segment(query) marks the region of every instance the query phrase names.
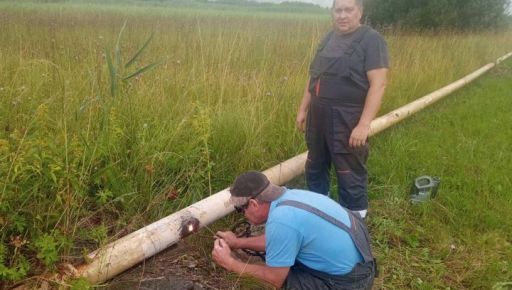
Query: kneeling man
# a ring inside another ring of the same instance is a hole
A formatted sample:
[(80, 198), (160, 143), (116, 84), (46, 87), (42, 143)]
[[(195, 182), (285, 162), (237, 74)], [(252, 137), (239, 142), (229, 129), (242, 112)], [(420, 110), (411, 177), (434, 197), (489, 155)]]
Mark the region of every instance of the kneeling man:
[[(371, 289), (376, 269), (375, 260), (371, 252), (369, 235), (366, 226), (357, 214), (346, 209), (326, 196), (308, 191), (288, 189), (274, 185), (261, 172), (249, 171), (238, 176), (230, 188), (231, 200), (237, 210), (243, 212), (248, 221), (255, 225), (266, 223), (265, 234), (256, 237), (238, 238), (231, 232), (217, 232), (218, 237), (215, 241), (212, 256), (216, 263), (228, 270), (243, 274), (247, 274), (269, 283), (275, 287), (286, 289)], [(266, 252), (266, 264), (247, 264), (230, 255), (232, 249), (248, 249)]]

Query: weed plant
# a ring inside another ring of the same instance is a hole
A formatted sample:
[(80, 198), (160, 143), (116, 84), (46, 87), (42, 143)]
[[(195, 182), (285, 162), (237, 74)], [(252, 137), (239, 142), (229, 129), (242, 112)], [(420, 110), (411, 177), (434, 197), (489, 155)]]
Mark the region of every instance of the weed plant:
[[(85, 253), (226, 187), (239, 172), (250, 169), (264, 169), (304, 151), (303, 136), (294, 129), (295, 115), (307, 77), (308, 66), (319, 40), (329, 28), (329, 14), (305, 14), (209, 10), (187, 7), (126, 5), (15, 3), (1, 1), (0, 6), (0, 199), (0, 280), (13, 281), (54, 268), (61, 262), (80, 263)], [(385, 32), (391, 55), (392, 69), (382, 114), (453, 81), (508, 52), (512, 46), (510, 32), (483, 32), (472, 34), (449, 32), (420, 34), (403, 31)], [(447, 163), (429, 163), (434, 173), (451, 177), (460, 194), (445, 199), (446, 213), (427, 208), (424, 212), (406, 212), (420, 223), (426, 223), (431, 212), (439, 214), (423, 230), (432, 230), (435, 224), (456, 221), (438, 237), (445, 237), (451, 229), (457, 230), (456, 241), (466, 243), (468, 250), (478, 246), (469, 243), (463, 231), (477, 228), (476, 216), (465, 222), (463, 215), (476, 213), (468, 198), (464, 200), (466, 173), (479, 174), (471, 166), (453, 157), (458, 150), (470, 150), (465, 160), (479, 153), (474, 136), (454, 133), (466, 147), (453, 143), (451, 152), (437, 158)], [(391, 168), (389, 159), (373, 159), (370, 164), (375, 192), (375, 199), (395, 193), (382, 207), (381, 211), (399, 206), (399, 194), (421, 168), (410, 170), (416, 163), (401, 162)], [(119, 31), (127, 21), (119, 47), (122, 55), (134, 55), (153, 33), (153, 38), (134, 66), (135, 71), (154, 61), (162, 60), (162, 64), (129, 80), (118, 82), (114, 94), (106, 50), (116, 47)], [(373, 221), (376, 228), (399, 232), (381, 231), (378, 247), (384, 251), (387, 239), (407, 240), (409, 219), (384, 218)], [(395, 150), (414, 144), (419, 151), (430, 149), (433, 155), (441, 145), (434, 144), (424, 149), (419, 140), (398, 138), (401, 143), (380, 143), (381, 150)], [(470, 273), (466, 265), (456, 264), (454, 269), (463, 271), (470, 277), (452, 285), (478, 285), (478, 278), (487, 275), (487, 267)], [(413, 250), (428, 250), (422, 257), (429, 259), (441, 251), (426, 245), (419, 232), (410, 242), (423, 245)], [(426, 135), (446, 126), (459, 127), (461, 120), (451, 118), (451, 123), (439, 122), (425, 127)], [(413, 284), (400, 263), (392, 285)], [(495, 182), (480, 189), (490, 203)], [(386, 260), (403, 256), (402, 251), (380, 253)], [(501, 242), (503, 238), (497, 234), (479, 244)], [(444, 265), (434, 264), (440, 275), (449, 271)], [(492, 221), (496, 216), (488, 214), (479, 217)], [(500, 196), (507, 197), (506, 187), (502, 187)], [(495, 179), (505, 178), (499, 169)], [(449, 172), (439, 172), (442, 164)], [(497, 199), (492, 205), (506, 204)], [(469, 203), (462, 209), (460, 202)]]

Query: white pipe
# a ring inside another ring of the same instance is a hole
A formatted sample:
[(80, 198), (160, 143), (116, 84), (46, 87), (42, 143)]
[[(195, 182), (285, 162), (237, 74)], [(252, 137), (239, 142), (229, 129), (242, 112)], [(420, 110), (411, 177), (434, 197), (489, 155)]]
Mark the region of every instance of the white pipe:
[[(88, 260), (93, 261), (77, 268), (77, 275), (85, 278), (92, 283), (101, 283), (111, 278), (174, 244), (183, 237), (183, 226), (193, 226), (195, 231), (199, 227), (208, 225), (233, 211), (233, 207), (229, 202), (230, 193), (225, 189), (217, 193), (134, 232), (88, 255)], [(283, 184), (303, 173), (306, 154), (304, 153), (288, 160), (263, 172), (274, 184)], [(193, 224), (196, 219), (199, 224)]]
[(438, 90), (412, 102), (373, 120), (371, 124), (371, 131), (370, 135), (373, 135), (383, 130), (408, 117), (421, 110), (469, 83), (485, 73), (495, 66), (495, 63), (490, 63), (461, 79), (458, 80)]
[[(92, 253), (88, 257), (91, 262), (80, 266), (74, 275), (84, 277), (92, 283), (101, 283), (109, 279), (176, 243), (183, 237), (183, 227), (188, 224), (198, 228), (210, 224), (233, 211), (233, 207), (228, 201), (230, 193), (225, 189), (198, 202), (134, 232)], [(467, 76), (439, 90), (374, 120), (371, 124), (370, 136), (375, 134), (422, 109), (470, 82), (494, 67), (496, 63), (490, 63)], [(264, 173), (274, 184), (283, 184), (304, 172), (304, 167), (307, 151), (265, 171)], [(496, 60), (497, 64), (512, 56), (512, 52)], [(194, 221), (199, 223), (189, 223)]]
[(512, 52), (509, 53), (501, 57), (496, 60), (496, 65), (504, 61), (510, 57), (512, 56)]

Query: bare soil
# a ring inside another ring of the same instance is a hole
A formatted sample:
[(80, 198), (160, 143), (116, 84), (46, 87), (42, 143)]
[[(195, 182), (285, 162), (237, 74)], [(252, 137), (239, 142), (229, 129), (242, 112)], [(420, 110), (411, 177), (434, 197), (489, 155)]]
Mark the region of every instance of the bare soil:
[[(211, 258), (211, 252), (214, 240), (212, 231), (203, 229), (198, 233), (185, 239), (114, 278), (101, 288), (112, 290), (153, 289), (165, 290), (228, 289), (271, 289), (253, 280), (246, 277), (240, 277), (234, 273), (229, 273), (214, 263)], [(250, 263), (263, 262), (260, 258), (248, 255), (238, 250), (235, 254), (242, 260)]]

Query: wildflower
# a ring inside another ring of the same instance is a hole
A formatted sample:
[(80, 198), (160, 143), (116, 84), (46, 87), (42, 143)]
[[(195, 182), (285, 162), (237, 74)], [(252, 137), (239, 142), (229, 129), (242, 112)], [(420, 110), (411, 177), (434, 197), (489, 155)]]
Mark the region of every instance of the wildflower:
[(168, 186), (165, 190), (167, 194), (166, 195), (168, 200), (174, 200), (178, 198), (180, 193), (179, 192), (177, 189), (172, 186)]
[(17, 248), (21, 248), (24, 245), (28, 243), (28, 241), (22, 238), (18, 235), (14, 237), (11, 236), (10, 239), (10, 244)]
[(40, 104), (36, 110), (35, 116), (39, 119), (44, 119), (47, 115), (48, 111), (48, 107), (47, 105), (43, 103), (44, 104)]
[(21, 103), (21, 101), (20, 97), (16, 97), (18, 98), (13, 99), (12, 102), (11, 102), (13, 106), (16, 106)]

